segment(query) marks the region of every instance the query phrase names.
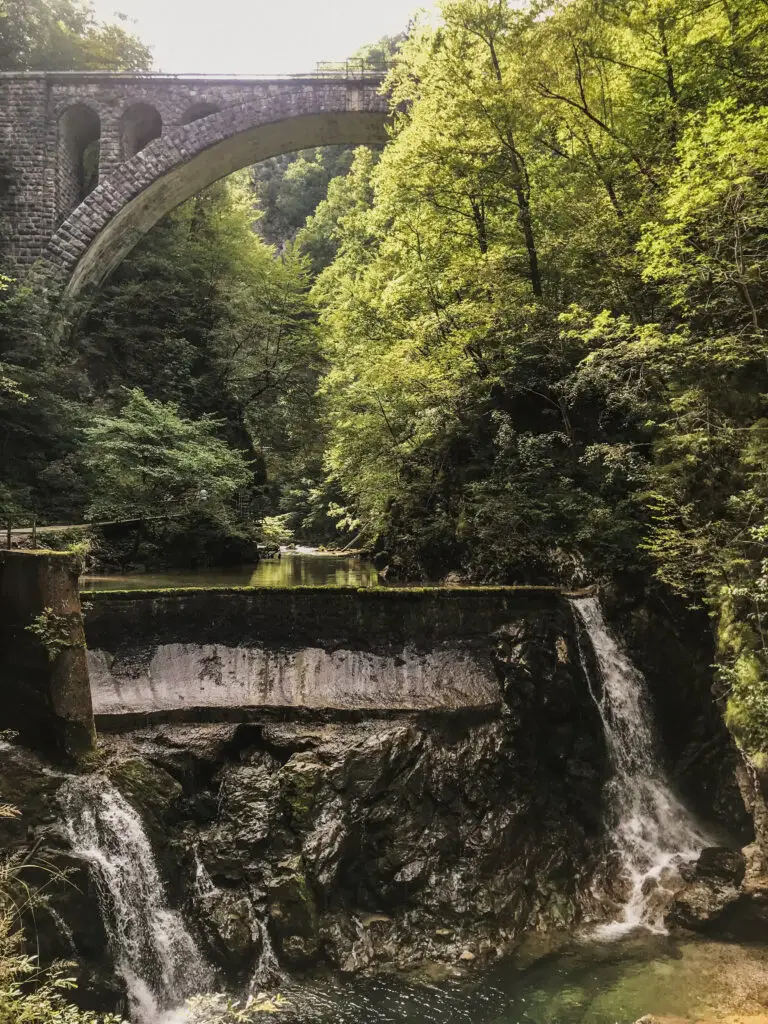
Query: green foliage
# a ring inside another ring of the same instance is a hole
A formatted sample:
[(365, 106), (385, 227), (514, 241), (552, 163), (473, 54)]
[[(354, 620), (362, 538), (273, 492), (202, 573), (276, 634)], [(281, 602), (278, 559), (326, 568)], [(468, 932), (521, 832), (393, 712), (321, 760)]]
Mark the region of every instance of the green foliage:
[(336, 182), (298, 237), (321, 272), (314, 287), (330, 368), (322, 383), (330, 434), (325, 463), (345, 520), (357, 523), (395, 572), (434, 575), (453, 567), (477, 579), (581, 579), (629, 570), (653, 571), (666, 585), (709, 607), (720, 624), (720, 677), (732, 726), (749, 750), (768, 749), (768, 652), (764, 639), (768, 525), (766, 355), (768, 255), (764, 222), (768, 205), (768, 7), (746, 1), (674, 0), (506, 4), (500, 0), (444, 0), (440, 27), (414, 26), (389, 76), (396, 118), (392, 140), (378, 165), (361, 152), (347, 177)]
[(24, 629), (37, 637), (45, 649), (50, 662), (55, 662), (63, 651), (73, 646), (71, 625), (69, 619), (54, 612), (51, 607), (47, 607)]
[(73, 0), (0, 0), (0, 71), (29, 70), (105, 70), (146, 71), (152, 67), (151, 51), (134, 36), (116, 24), (101, 24), (96, 21), (91, 5)]
[(258, 231), (266, 241), (281, 248), (292, 241), (307, 219), (325, 197), (330, 180), (347, 173), (352, 159), (352, 150), (348, 147), (328, 147), (323, 149), (309, 150), (273, 158), (257, 165), (250, 170), (253, 189), (261, 212), (257, 225)]
[(13, 382), (10, 387), (0, 387), (0, 513), (16, 522), (27, 523), (35, 511), (39, 518), (47, 514), (56, 515), (82, 495), (82, 487), (73, 477), (72, 460), (81, 413), (77, 399), (83, 385), (83, 373), (66, 354), (61, 343), (55, 340), (55, 327), (51, 313), (43, 308), (29, 290), (13, 286), (6, 278), (0, 280), (0, 362), (5, 376)]
[(290, 247), (279, 256), (252, 231), (255, 214), (252, 195), (242, 175), (213, 187), (178, 209), (138, 246), (95, 301), (74, 342), (93, 387), (110, 409), (117, 407), (125, 386), (141, 388), (150, 399), (177, 402), (180, 412), (195, 419), (209, 415), (223, 422), (221, 436), (233, 447), (247, 453), (254, 469), (247, 513), (253, 518), (290, 511), (294, 491), (303, 494), (321, 482), (323, 441), (316, 389), (323, 362), (314, 314), (309, 303), (306, 261)]
[(248, 463), (242, 452), (233, 449), (215, 435), (222, 424), (208, 417), (193, 420), (181, 417), (175, 404), (150, 400), (138, 387), (127, 391), (127, 399), (120, 416), (96, 416), (93, 426), (84, 429), (83, 464), (91, 474), (93, 501), (88, 513), (91, 519), (160, 517), (197, 507), (223, 513), (238, 491), (249, 483), (251, 475)]
[[(22, 291), (0, 293), (0, 504), (18, 515), (43, 506), (45, 514), (156, 512), (180, 503), (203, 519), (199, 490), (207, 490), (210, 536), (230, 516), (235, 492), (246, 490), (247, 515), (273, 535), (330, 537), (337, 526), (373, 548), (394, 574), (437, 579), (453, 569), (477, 581), (578, 581), (640, 571), (709, 608), (719, 626), (721, 687), (732, 728), (749, 751), (768, 750), (768, 651), (764, 639), (768, 569), (768, 397), (765, 333), (768, 328), (768, 8), (762, 0), (563, 0), (510, 5), (503, 0), (444, 0), (440, 25), (413, 24), (406, 39), (379, 51), (391, 57), (392, 138), (382, 154), (341, 148), (278, 158), (181, 206), (133, 251), (66, 341)], [(139, 542), (145, 551), (179, 543), (179, 536), (148, 532)]]
[(294, 536), (289, 524), (290, 514), (285, 514), (280, 516), (264, 517), (261, 524), (261, 532), (264, 543), (278, 546), (288, 544), (294, 540)]

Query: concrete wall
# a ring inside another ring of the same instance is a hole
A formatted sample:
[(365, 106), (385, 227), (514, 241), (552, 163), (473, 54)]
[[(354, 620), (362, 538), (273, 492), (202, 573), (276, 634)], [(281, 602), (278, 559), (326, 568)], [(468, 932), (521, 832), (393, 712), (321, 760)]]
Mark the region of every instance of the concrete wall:
[(521, 616), (528, 617), (563, 607), (564, 599), (559, 588), (533, 587), (483, 588), (338, 588), (334, 587), (258, 588), (223, 587), (202, 589), (188, 588), (140, 591), (106, 591), (89, 594), (86, 627), (88, 646), (119, 653), (166, 643), (241, 645), (251, 643), (293, 648), (319, 646), (328, 649), (348, 645), (381, 653), (391, 653), (407, 644), (426, 652), (443, 643), (485, 641), (497, 629)]
[(386, 711), (453, 710), (494, 707), (502, 696), (488, 651), (468, 650), (458, 646), (426, 653), (405, 647), (390, 656), (346, 648), (328, 651), (318, 647), (283, 650), (260, 646), (229, 647), (224, 645), (166, 644), (117, 659), (104, 651), (89, 651), (88, 658), (95, 714), (101, 716), (150, 713), (170, 720), (184, 718), (196, 709), (210, 709), (215, 720), (220, 709), (295, 708), (335, 711)]
[(330, 588), (232, 589), (92, 594), (86, 620), (94, 708), (99, 725), (110, 726), (145, 715), (154, 720), (198, 720), (266, 708), (340, 712), (463, 711), (496, 707), (502, 698), (493, 658), (497, 629), (513, 633), (522, 619), (535, 619), (564, 605), (557, 591), (543, 589), (365, 590)]
[[(75, 558), (64, 553), (4, 551), (0, 553), (0, 728), (17, 730), (28, 745), (47, 752), (72, 757), (91, 750), (95, 739), (91, 697), (86, 660), (85, 642), (78, 590), (78, 566)], [(27, 628), (47, 608), (56, 616), (55, 624), (66, 646), (57, 652), (49, 648)]]

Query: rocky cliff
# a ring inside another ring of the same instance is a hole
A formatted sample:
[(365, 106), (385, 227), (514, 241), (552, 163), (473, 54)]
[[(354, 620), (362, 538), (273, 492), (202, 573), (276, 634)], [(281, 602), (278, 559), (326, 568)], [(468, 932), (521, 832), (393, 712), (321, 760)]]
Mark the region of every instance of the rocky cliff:
[[(526, 930), (575, 925), (583, 913), (584, 897), (599, 849), (601, 805), (606, 763), (601, 726), (579, 666), (572, 618), (566, 604), (544, 616), (514, 620), (492, 638), (492, 659), (503, 700), (494, 708), (358, 716), (357, 721), (340, 721), (327, 711), (287, 723), (271, 718), (241, 724), (159, 725), (106, 739), (92, 768), (106, 774), (142, 814), (173, 904), (181, 908), (215, 963), (231, 979), (244, 980), (269, 966), (262, 954), (266, 938), (284, 966), (324, 963), (349, 971), (381, 964), (409, 965), (426, 959), (463, 963), (491, 954)], [(51, 860), (74, 868), (60, 824), (56, 792), (61, 780), (33, 756), (7, 750), (2, 796), (23, 809), (23, 823), (4, 823), (3, 845), (34, 845)], [(104, 976), (104, 942), (88, 879), (80, 872), (80, 893), (75, 900), (63, 885), (51, 891), (53, 918), (44, 926), (47, 952), (76, 953), (86, 974)]]

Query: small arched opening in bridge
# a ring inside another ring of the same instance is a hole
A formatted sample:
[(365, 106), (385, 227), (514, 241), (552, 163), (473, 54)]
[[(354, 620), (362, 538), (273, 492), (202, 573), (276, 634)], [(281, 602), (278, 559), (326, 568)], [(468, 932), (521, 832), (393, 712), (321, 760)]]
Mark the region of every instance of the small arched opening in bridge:
[(160, 138), (162, 133), (162, 117), (155, 107), (145, 103), (137, 103), (126, 109), (121, 118), (121, 126), (120, 145), (121, 159), (126, 160), (134, 156), (155, 139)]
[(98, 184), (101, 128), (99, 115), (91, 108), (84, 104), (79, 103), (66, 108), (62, 113), (58, 122), (57, 164), (56, 183), (56, 206), (57, 224), (65, 219)]
[(347, 110), (324, 110), (267, 120), (261, 108), (238, 108), (235, 124), (230, 110), (209, 117), (203, 130), (194, 125), (176, 127), (149, 144), (141, 159), (128, 160), (114, 181), (106, 180), (89, 202), (76, 209), (52, 238), (45, 258), (46, 272), (66, 284), (65, 296), (72, 299), (88, 287), (101, 284), (146, 233), (171, 210), (216, 181), (236, 171), (281, 154), (318, 147), (342, 145), (381, 145), (387, 141), (385, 100), (377, 109)]
[(180, 122), (181, 125), (187, 125), (219, 112), (220, 108), (213, 104), (206, 102), (199, 102), (187, 109), (183, 115)]

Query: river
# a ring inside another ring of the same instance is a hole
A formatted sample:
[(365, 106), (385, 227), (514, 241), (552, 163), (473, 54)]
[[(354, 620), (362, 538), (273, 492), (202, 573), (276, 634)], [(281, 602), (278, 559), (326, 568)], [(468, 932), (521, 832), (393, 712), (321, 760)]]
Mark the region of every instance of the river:
[(321, 586), (348, 587), (370, 587), (379, 584), (378, 574), (371, 562), (358, 556), (321, 552), (311, 548), (299, 547), (294, 550), (283, 549), (278, 557), (265, 558), (255, 566), (243, 566), (226, 569), (207, 569), (96, 576), (84, 576), (81, 581), (82, 591), (233, 586), (273, 587)]
[[(694, 940), (686, 941), (647, 935), (641, 938), (607, 943), (575, 942), (548, 953), (542, 947), (542, 939), (469, 978), (439, 981), (409, 980), (390, 975), (313, 983), (284, 991), (289, 1004), (295, 1004), (301, 1021), (329, 1024), (385, 1024), (393, 1021), (426, 1024), (630, 1024), (649, 1012), (661, 1017), (706, 1021), (722, 1018), (729, 1013), (764, 1014), (765, 985), (768, 980), (768, 948)], [(750, 1024), (765, 1024), (766, 1017), (755, 1017)]]

